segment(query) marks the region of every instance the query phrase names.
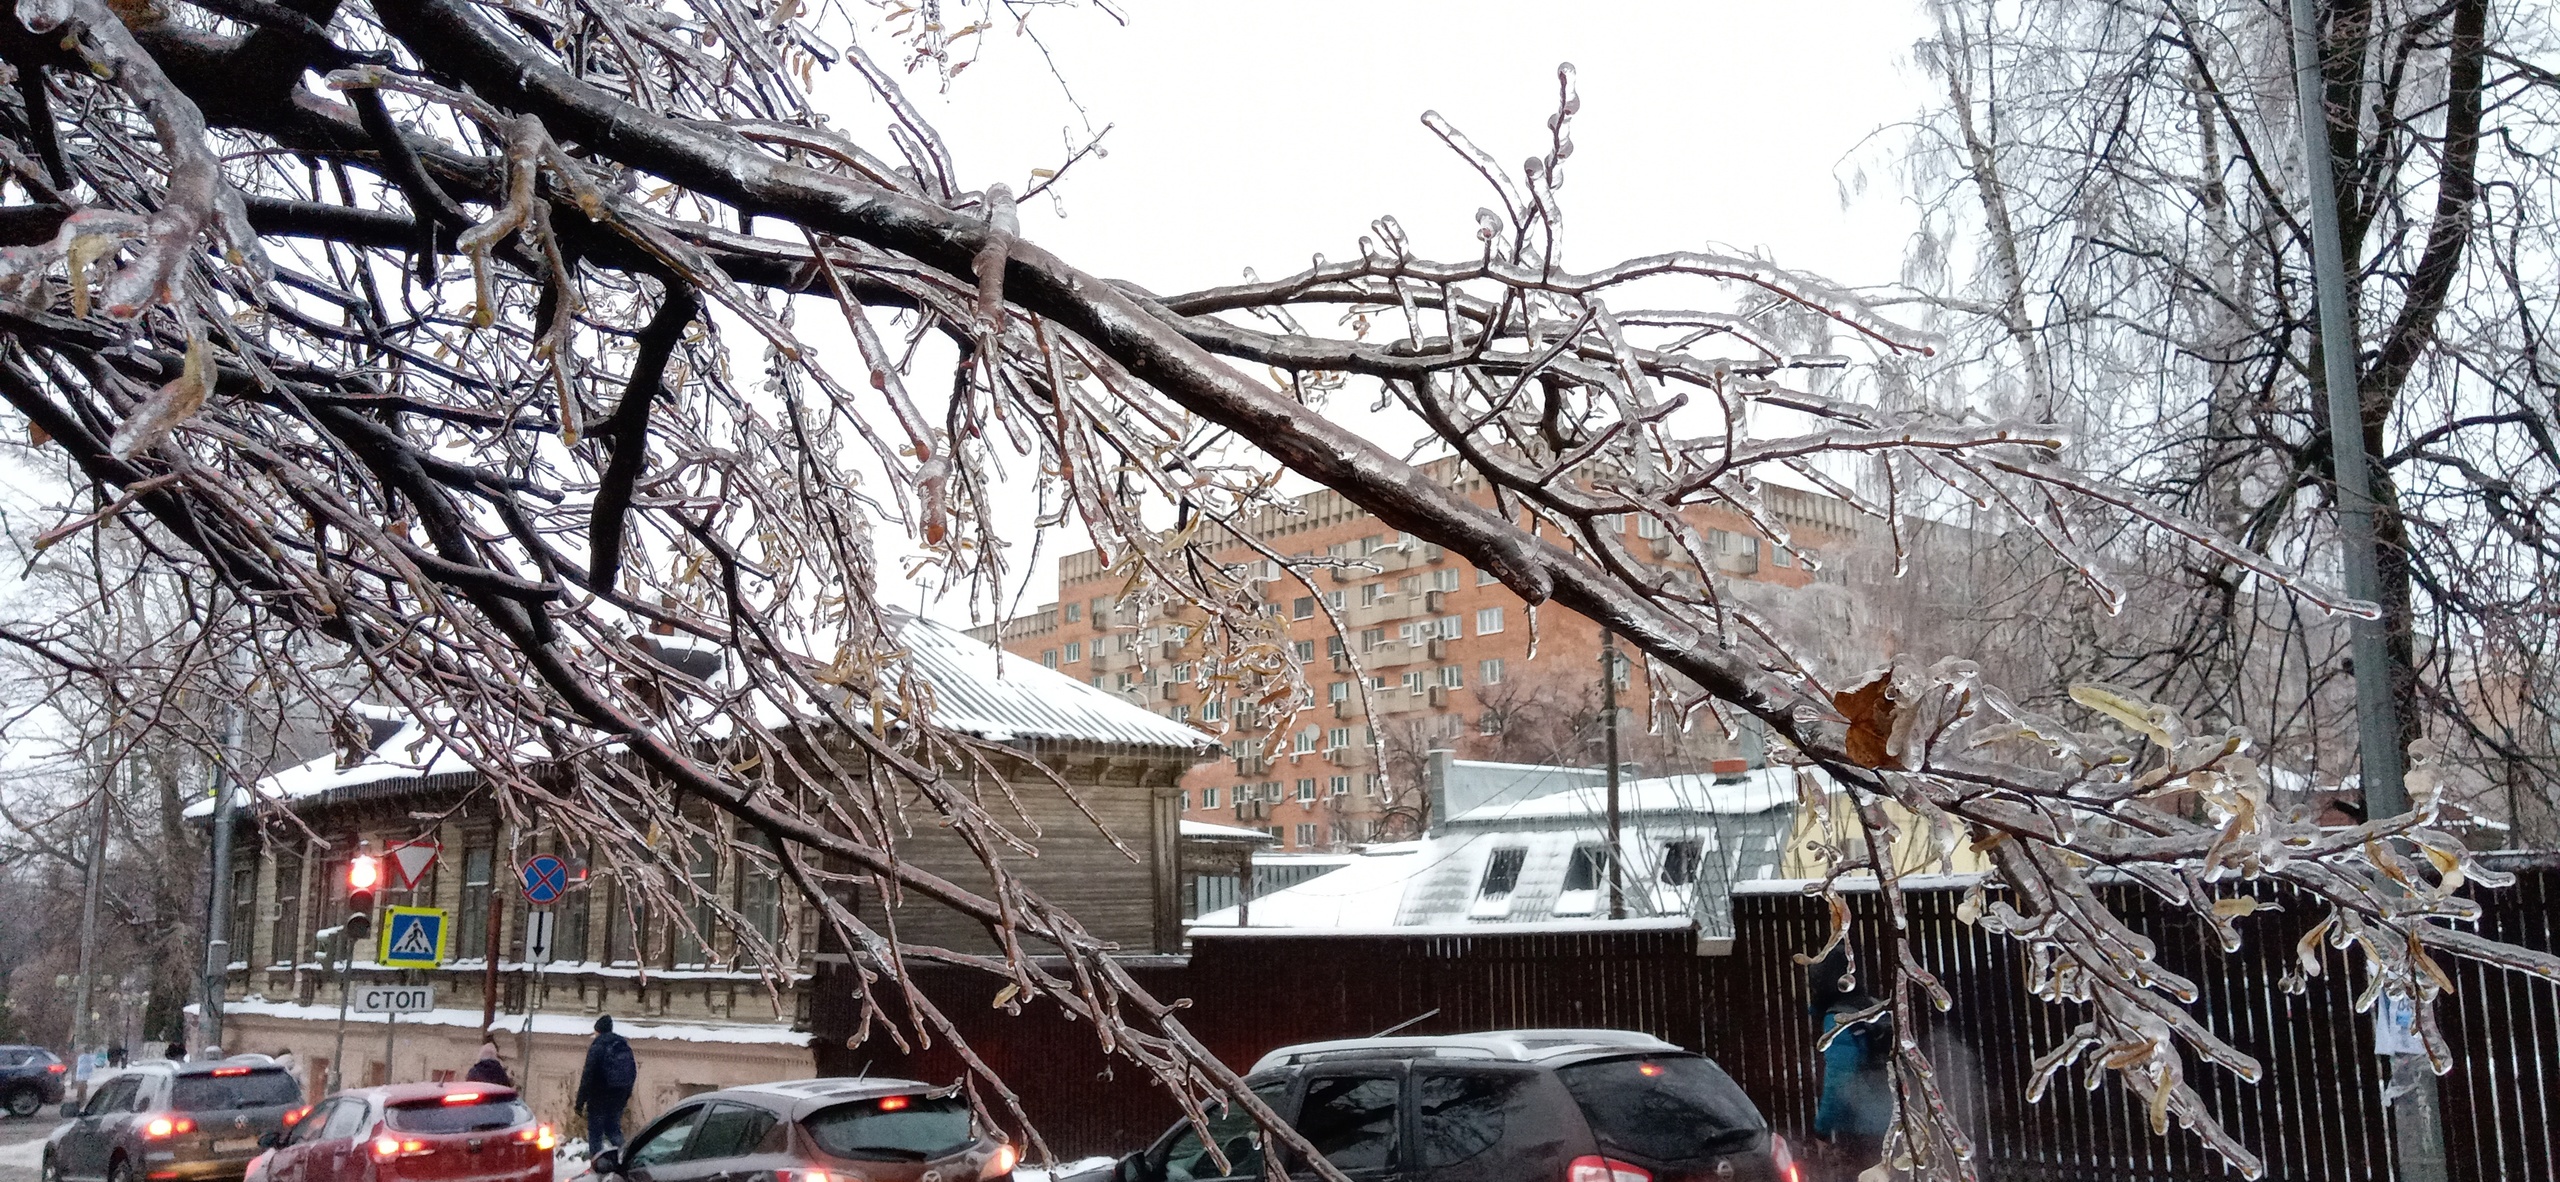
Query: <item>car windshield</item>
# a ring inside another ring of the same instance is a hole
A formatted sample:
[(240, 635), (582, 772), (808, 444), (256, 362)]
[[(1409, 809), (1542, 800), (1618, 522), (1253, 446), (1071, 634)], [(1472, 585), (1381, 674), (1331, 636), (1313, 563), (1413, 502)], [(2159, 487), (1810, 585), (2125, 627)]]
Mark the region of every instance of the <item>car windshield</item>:
[(1689, 1161), (1733, 1151), (1767, 1128), (1766, 1122), (1742, 1090), (1712, 1061), (1696, 1056), (1666, 1056), (1604, 1060), (1563, 1068), (1556, 1073), (1581, 1108), (1603, 1150), (1661, 1162)]
[(862, 1160), (920, 1161), (943, 1156), (965, 1147), (974, 1139), (969, 1105), (961, 1097), (890, 1096), (829, 1107), (805, 1118), (802, 1125), (821, 1149), (832, 1156)]
[(396, 1131), (429, 1134), (465, 1133), (503, 1129), (532, 1121), (533, 1115), (525, 1105), (510, 1097), (489, 1097), (475, 1102), (455, 1103), (433, 1100), (395, 1105), (386, 1111), (386, 1121)]
[(169, 1108), (183, 1112), (196, 1112), (292, 1105), (300, 1101), (300, 1090), (289, 1073), (281, 1069), (250, 1069), (239, 1074), (182, 1074), (174, 1080)]

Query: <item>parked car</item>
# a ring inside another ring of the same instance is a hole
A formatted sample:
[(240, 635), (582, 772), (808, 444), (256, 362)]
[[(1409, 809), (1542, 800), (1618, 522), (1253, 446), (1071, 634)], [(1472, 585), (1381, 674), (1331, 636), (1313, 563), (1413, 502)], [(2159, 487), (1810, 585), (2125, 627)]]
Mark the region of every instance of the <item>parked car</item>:
[(691, 1097), (650, 1123), (620, 1150), (598, 1153), (591, 1164), (596, 1177), (641, 1182), (713, 1182), (718, 1179), (768, 1182), (1009, 1182), (1018, 1156), (1014, 1146), (979, 1125), (966, 1098), (955, 1089), (890, 1078), (829, 1078), (750, 1085)]
[(240, 1178), (264, 1136), (289, 1125), (299, 1114), (300, 1089), (288, 1072), (260, 1057), (205, 1063), (147, 1063), (130, 1066), (101, 1081), (93, 1079), (87, 1104), (63, 1106), (66, 1122), (52, 1132), (41, 1155), (45, 1182), (224, 1182)]
[(61, 1103), (68, 1066), (45, 1048), (20, 1045), (0, 1046), (0, 1104), (10, 1116), (22, 1118), (33, 1116), (48, 1105)]
[[(1735, 1082), (1712, 1061), (1642, 1033), (1568, 1029), (1330, 1041), (1285, 1047), (1264, 1056), (1244, 1079), (1253, 1093), (1345, 1175), (1363, 1182), (1802, 1182), (1790, 1150)], [(1194, 1182), (1259, 1179), (1266, 1151), (1260, 1124), (1233, 1105), (1213, 1110), (1206, 1141), (1188, 1121), (1176, 1125), (1148, 1148), (1063, 1182)], [(1291, 1151), (1281, 1161), (1292, 1177), (1312, 1176), (1303, 1160)]]
[(434, 1083), (383, 1086), (346, 1091), (317, 1101), (292, 1127), (261, 1139), (268, 1151), (249, 1164), (248, 1182), (552, 1182), (557, 1133), (537, 1119), (515, 1089), (492, 1084)]

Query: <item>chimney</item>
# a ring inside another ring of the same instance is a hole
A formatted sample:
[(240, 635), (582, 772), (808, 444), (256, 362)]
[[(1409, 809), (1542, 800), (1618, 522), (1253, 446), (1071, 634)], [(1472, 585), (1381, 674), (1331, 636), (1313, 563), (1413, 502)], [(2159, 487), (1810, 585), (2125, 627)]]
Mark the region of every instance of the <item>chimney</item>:
[(1750, 760), (1743, 758), (1720, 758), (1711, 761), (1710, 769), (1717, 782), (1724, 783), (1738, 782), (1748, 778), (1750, 767)]

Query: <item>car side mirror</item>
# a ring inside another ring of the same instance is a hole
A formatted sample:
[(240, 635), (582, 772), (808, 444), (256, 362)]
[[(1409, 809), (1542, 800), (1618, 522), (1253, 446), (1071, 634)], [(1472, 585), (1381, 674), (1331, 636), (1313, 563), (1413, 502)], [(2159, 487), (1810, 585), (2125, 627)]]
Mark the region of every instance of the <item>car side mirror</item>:
[(82, 1115), (81, 1106), (74, 1102), (64, 1102), (60, 1108), (60, 1116), (65, 1119), (77, 1119)]
[(622, 1174), (620, 1152), (617, 1148), (608, 1148), (594, 1155), (590, 1160), (590, 1171), (599, 1177), (618, 1175)]
[(1115, 1182), (1147, 1182), (1148, 1176), (1144, 1152), (1128, 1154), (1120, 1159), (1114, 1172)]

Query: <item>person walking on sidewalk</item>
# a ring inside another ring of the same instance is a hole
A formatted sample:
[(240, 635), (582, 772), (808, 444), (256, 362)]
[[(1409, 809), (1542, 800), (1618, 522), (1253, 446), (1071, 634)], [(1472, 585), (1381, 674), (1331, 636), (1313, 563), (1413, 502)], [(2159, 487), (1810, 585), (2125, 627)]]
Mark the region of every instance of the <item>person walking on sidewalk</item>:
[(494, 1041), (485, 1041), (479, 1048), (478, 1058), (467, 1071), (465, 1078), (467, 1082), (490, 1083), (509, 1087), (513, 1086), (511, 1078), (499, 1057)]
[(573, 1110), (584, 1116), (588, 1127), (588, 1143), (591, 1154), (609, 1146), (619, 1149), (623, 1142), (621, 1119), (636, 1080), (636, 1064), (627, 1040), (613, 1032), (613, 1018), (604, 1014), (595, 1022), (596, 1037), (590, 1042)]

